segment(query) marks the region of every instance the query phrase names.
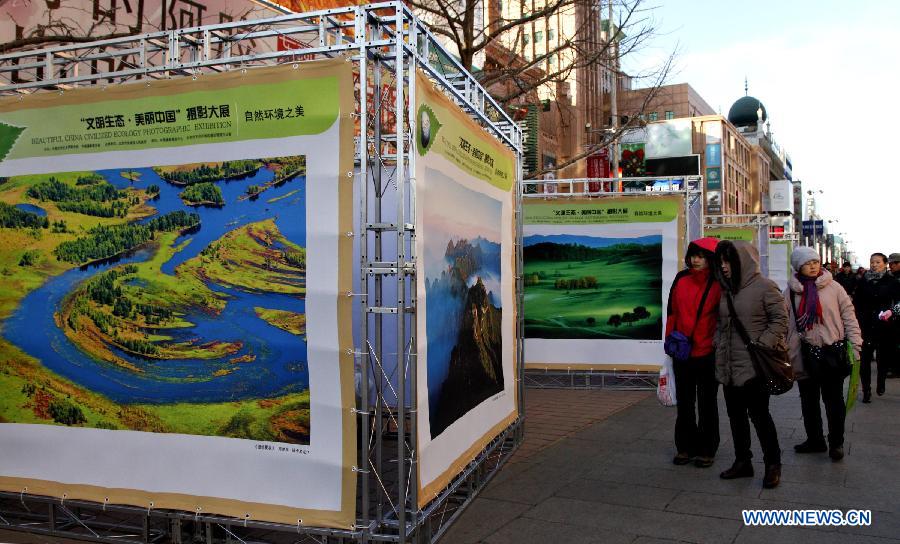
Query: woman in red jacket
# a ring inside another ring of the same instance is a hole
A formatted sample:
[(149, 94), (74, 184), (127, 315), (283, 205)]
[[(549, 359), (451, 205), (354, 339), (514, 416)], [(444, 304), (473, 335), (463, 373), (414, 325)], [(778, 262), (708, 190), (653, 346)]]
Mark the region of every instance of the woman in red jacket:
[(677, 403), (677, 416), (675, 428), (675, 441), (677, 453), (673, 460), (675, 465), (685, 465), (693, 461), (696, 467), (706, 468), (712, 465), (719, 443), (718, 409), (717, 405), (718, 385), (715, 374), (715, 351), (713, 343), (717, 324), (719, 303), (721, 295), (720, 285), (715, 279), (710, 268), (718, 240), (714, 238), (701, 238), (690, 243), (685, 258), (686, 269), (680, 272), (676, 276), (669, 294), (666, 336), (677, 330), (691, 340), (690, 356), (684, 360), (674, 359), (674, 373)]

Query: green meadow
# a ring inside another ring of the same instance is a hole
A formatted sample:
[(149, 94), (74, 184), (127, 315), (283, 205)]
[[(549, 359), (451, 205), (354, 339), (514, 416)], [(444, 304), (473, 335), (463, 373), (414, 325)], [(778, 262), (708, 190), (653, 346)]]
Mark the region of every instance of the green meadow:
[[(606, 248), (585, 249), (581, 252), (586, 259), (529, 259), (529, 248), (525, 248), (524, 279), (525, 338), (572, 339), (640, 339), (657, 340), (662, 337), (662, 304), (661, 283), (662, 256), (660, 244), (639, 245), (631, 244)], [(555, 246), (565, 247), (558, 244), (542, 244), (545, 248)], [(556, 251), (559, 257), (572, 252)], [(542, 256), (547, 257), (547, 251), (542, 251)]]

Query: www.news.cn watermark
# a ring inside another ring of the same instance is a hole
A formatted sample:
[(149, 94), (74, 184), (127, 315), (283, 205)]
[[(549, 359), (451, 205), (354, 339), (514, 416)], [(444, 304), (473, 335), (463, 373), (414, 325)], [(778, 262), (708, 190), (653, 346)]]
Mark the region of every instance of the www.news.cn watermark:
[(743, 510), (742, 514), (744, 525), (749, 526), (870, 526), (872, 522), (872, 510), (849, 510), (845, 511), (837, 510)]

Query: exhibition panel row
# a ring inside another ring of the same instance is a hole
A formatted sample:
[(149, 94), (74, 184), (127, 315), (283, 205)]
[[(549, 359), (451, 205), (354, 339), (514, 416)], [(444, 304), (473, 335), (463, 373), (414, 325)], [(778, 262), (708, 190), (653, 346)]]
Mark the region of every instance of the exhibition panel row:
[[(374, 537), (404, 542), (415, 537), (428, 512), (502, 440), (521, 423), (520, 211), (518, 130), (511, 121), (501, 130), (426, 62), (438, 50), (432, 38), (400, 4), (345, 9), (344, 19), (398, 53), (392, 62), (348, 48), (321, 55), (335, 58), (53, 92), (16, 94), (0, 99), (0, 271), (0, 492), (136, 508), (295, 529), (329, 529), (341, 539), (365, 541)], [(395, 10), (403, 36), (367, 27), (378, 10)]]

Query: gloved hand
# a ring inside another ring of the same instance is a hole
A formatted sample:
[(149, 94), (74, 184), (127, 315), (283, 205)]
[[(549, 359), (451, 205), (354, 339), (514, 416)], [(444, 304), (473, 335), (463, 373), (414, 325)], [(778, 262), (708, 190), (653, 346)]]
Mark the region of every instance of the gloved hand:
[(882, 321), (888, 321), (893, 315), (893, 311), (890, 309), (880, 312), (878, 315), (878, 319)]

